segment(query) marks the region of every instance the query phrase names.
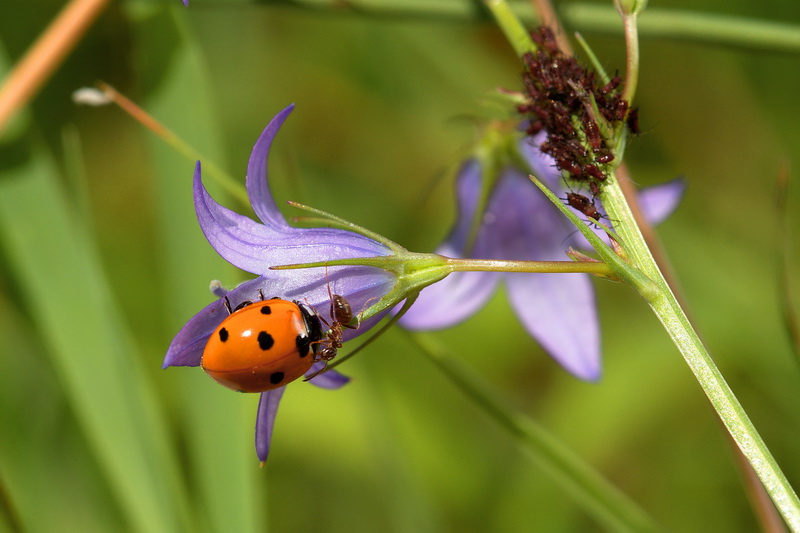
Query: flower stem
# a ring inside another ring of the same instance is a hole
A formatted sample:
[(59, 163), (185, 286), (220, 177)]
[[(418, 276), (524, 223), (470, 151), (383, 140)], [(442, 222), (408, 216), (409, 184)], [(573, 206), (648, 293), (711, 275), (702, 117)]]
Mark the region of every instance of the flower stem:
[[(615, 220), (615, 229), (623, 239), (630, 266), (636, 269), (651, 281), (654, 287), (639, 292), (649, 304), (679, 350), (734, 441), (759, 478), (786, 522), (795, 531), (800, 531), (800, 501), (761, 437), (699, 338), (662, 273), (649, 249), (617, 180), (609, 179), (604, 188), (602, 200), (609, 216)], [(636, 18), (631, 15), (623, 16), (626, 27), (626, 40), (629, 51), (634, 50), (638, 55), (638, 46), (629, 41), (636, 38), (636, 31), (628, 26), (635, 26)], [(627, 79), (626, 96), (635, 89), (636, 79)], [(629, 70), (629, 77), (635, 78), (637, 72)], [(638, 65), (638, 56), (634, 62)]]
[(446, 259), (453, 272), (464, 271), (524, 272), (531, 273), (586, 273), (599, 275), (605, 277), (613, 275), (612, 270), (604, 262), (548, 261), (520, 261), (447, 258)]
[[(703, 13), (694, 11), (648, 8), (638, 23), (640, 33), (647, 38), (664, 38), (687, 42), (711, 44), (790, 53), (800, 53), (800, 28), (797, 24), (732, 16), (718, 13)], [(613, 8), (598, 4), (572, 3), (563, 3), (560, 10), (564, 18), (571, 26), (581, 30), (619, 35), (620, 31), (619, 16)]]
[[(759, 478), (786, 522), (795, 531), (800, 531), (800, 501), (788, 481), (697, 335), (658, 267), (636, 223), (634, 216), (616, 179), (608, 179), (602, 190), (602, 200), (609, 216), (616, 221), (614, 226), (627, 256), (624, 262), (581, 225), (573, 214), (568, 212), (552, 193), (534, 179), (534, 183), (574, 222), (616, 275), (634, 287), (649, 304), (678, 348), (733, 439)], [(627, 14), (624, 18), (627, 49), (636, 56), (629, 60), (625, 97), (632, 97), (635, 90), (638, 71), (638, 48), (635, 16)]]
[(634, 98), (638, 82), (639, 64), (639, 51), (637, 23), (638, 14), (628, 14), (623, 16), (623, 21), (627, 56), (626, 63), (626, 71), (625, 84), (623, 98), (632, 104)]
[(479, 376), (469, 368), (458, 358), (449, 355), (446, 349), (431, 336), (419, 333), (409, 335), (432, 363), (457, 387), (516, 439), (529, 457), (583, 506), (611, 531), (653, 531), (657, 529), (652, 520), (640, 507), (594, 469), (528, 416), (513, 409)]
[(487, 7), (491, 12), (494, 17), (497, 24), (505, 35), (508, 41), (514, 49), (517, 55), (521, 57), (530, 52), (535, 52), (536, 46), (531, 39), (528, 31), (522, 24), (517, 16), (505, 0), (484, 0)]
[[(646, 14), (639, 23), (639, 30), (644, 38), (666, 38), (687, 42), (728, 46), (796, 54), (800, 54), (800, 26), (796, 24), (711, 13), (674, 9), (648, 8)], [(260, 4), (277, 4), (303, 8), (334, 11), (339, 14), (348, 13), (354, 16), (389, 17), (403, 16), (413, 18), (458, 21), (479, 21), (485, 18), (484, 14), (471, 3), (463, 0), (350, 0), (346, 2), (331, 0), (261, 0)], [(580, 31), (620, 35), (622, 31), (618, 13), (611, 5), (564, 2), (560, 2), (558, 8), (562, 18), (570, 28)], [(515, 13), (525, 24), (538, 25), (539, 21), (527, 3), (516, 2), (508, 5), (510, 11)]]
[(700, 340), (661, 273), (633, 219), (631, 212), (617, 183), (610, 179), (603, 193), (603, 204), (610, 216), (616, 220), (615, 228), (625, 240), (631, 263), (656, 284), (657, 290), (642, 294), (680, 351), (715, 410), (738, 447), (751, 465), (786, 522), (793, 531), (800, 531), (800, 501), (766, 445)]

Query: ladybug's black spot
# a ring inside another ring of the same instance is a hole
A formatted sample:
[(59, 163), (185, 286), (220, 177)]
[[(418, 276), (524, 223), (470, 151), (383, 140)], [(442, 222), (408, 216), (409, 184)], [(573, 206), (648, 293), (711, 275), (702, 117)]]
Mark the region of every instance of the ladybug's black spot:
[(270, 375), (270, 382), (275, 385), (280, 383), (284, 380), (285, 374), (282, 372), (275, 372)]
[(225, 329), (224, 327), (220, 329), (219, 334), (219, 338), (222, 343), (226, 342), (229, 337), (229, 333), (226, 328)]
[(274, 344), (274, 338), (265, 331), (261, 331), (258, 335), (257, 339), (259, 344), (260, 348), (265, 351), (271, 349)]
[(300, 357), (303, 358), (307, 356), (309, 352), (310, 348), (311, 340), (308, 336), (301, 334), (296, 337), (296, 344)]
[(265, 305), (260, 308), (260, 313), (266, 315), (267, 315), (271, 314), (271, 310), (270, 306)]

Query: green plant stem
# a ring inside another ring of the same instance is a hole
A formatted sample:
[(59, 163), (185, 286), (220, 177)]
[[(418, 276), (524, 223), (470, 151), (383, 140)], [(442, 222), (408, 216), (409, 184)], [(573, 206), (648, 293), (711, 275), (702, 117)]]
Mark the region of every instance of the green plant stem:
[(612, 274), (611, 269), (604, 262), (546, 261), (521, 261), (499, 260), (461, 259), (447, 258), (447, 262), (450, 266), (452, 272), (465, 271), (525, 272), (548, 273), (586, 273), (607, 276)]
[[(646, 243), (617, 180), (609, 179), (603, 186), (602, 201), (610, 218), (616, 221), (614, 225), (627, 255), (626, 262), (615, 256), (607, 246), (588, 236), (589, 241), (618, 277), (628, 282), (649, 304), (678, 348), (733, 439), (759, 478), (786, 522), (795, 531), (800, 531), (800, 501), (746, 413), (697, 335), (661, 272)], [(627, 49), (639, 50), (637, 44), (630, 42), (636, 38), (636, 17), (625, 16)], [(559, 200), (536, 181), (542, 191), (575, 223), (575, 215), (567, 212)], [(498, 18), (497, 22), (508, 36), (507, 20)], [(635, 86), (635, 80), (628, 80), (626, 91)], [(588, 233), (584, 227), (578, 227), (584, 234)], [(636, 68), (629, 75), (636, 76)], [(638, 65), (638, 51), (635, 60)]]
[(623, 15), (623, 20), (626, 48), (626, 71), (625, 84), (623, 98), (630, 103), (633, 102), (638, 82), (639, 62), (639, 50), (638, 37), (637, 14), (631, 14), (629, 15)]
[(443, 270), (444, 275), (454, 272), (477, 271), (532, 273), (585, 273), (599, 275), (604, 277), (613, 276), (614, 272), (604, 262), (584, 261), (524, 261), (471, 259), (451, 258), (433, 254), (407, 252), (402, 257), (388, 256), (380, 256), (346, 259), (342, 259), (303, 263), (271, 266), (270, 270), (283, 270), (350, 265), (371, 266), (388, 270), (393, 270), (393, 266), (400, 264), (407, 270), (416, 267), (415, 261), (434, 266)]
[(508, 41), (514, 49), (517, 55), (521, 57), (527, 53), (536, 51), (536, 46), (532, 41), (528, 31), (523, 25), (508, 3), (504, 0), (484, 0), (485, 4), (494, 17), (498, 25), (504, 33)]
[(468, 367), (458, 358), (449, 355), (446, 348), (429, 335), (417, 333), (409, 335), (434, 365), (455, 385), (516, 439), (530, 458), (549, 475), (582, 506), (611, 531), (655, 531), (657, 527), (652, 520), (640, 507), (545, 429), (529, 417), (513, 408), (493, 390), (489, 384)]
[(616, 220), (615, 227), (625, 241), (631, 264), (656, 284), (659, 290), (643, 295), (677, 346), (701, 387), (737, 445), (751, 465), (786, 522), (795, 531), (800, 531), (800, 501), (761, 437), (699, 338), (658, 268), (645, 242), (634, 221), (633, 216), (616, 182), (609, 182), (604, 190), (603, 203), (610, 217)]
[[(800, 27), (796, 24), (731, 16), (723, 14), (652, 8), (648, 8), (640, 15), (638, 23), (639, 31), (643, 38), (661, 38), (674, 40), (797, 54), (800, 53)], [(613, 8), (599, 4), (563, 3), (560, 10), (563, 17), (574, 29), (619, 35), (622, 31), (619, 16)]]
[[(683, 10), (648, 8), (639, 20), (639, 29), (643, 39), (658, 38), (795, 54), (800, 54), (800, 25), (781, 22), (738, 17), (715, 13), (705, 13)], [(486, 20), (486, 13), (475, 7), (476, 3), (463, 0), (352, 0), (345, 2), (334, 0), (239, 0), (243, 4), (276, 4), (363, 16), (420, 18), (448, 21)], [(561, 2), (558, 9), (562, 19), (570, 28), (580, 31), (622, 35), (623, 29), (617, 11), (610, 5)], [(532, 26), (540, 23), (527, 2), (516, 2), (509, 5), (510, 9), (524, 23)], [(192, 0), (192, 7), (202, 6), (204, 0)]]

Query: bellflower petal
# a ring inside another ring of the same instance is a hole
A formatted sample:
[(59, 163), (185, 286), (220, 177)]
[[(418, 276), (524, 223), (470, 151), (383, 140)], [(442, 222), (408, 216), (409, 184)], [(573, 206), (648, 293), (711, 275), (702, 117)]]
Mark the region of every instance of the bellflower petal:
[[(596, 379), (599, 375), (600, 348), (596, 309), (594, 305), (593, 290), (587, 274), (562, 275), (527, 273), (507, 273), (505, 277), (512, 306), (526, 329), (554, 359), (575, 375), (583, 379)], [(573, 231), (572, 227), (531, 183), (527, 176), (515, 169), (510, 168), (503, 173), (486, 212), (494, 215), (494, 227), (486, 226), (487, 234), (483, 240), (491, 244), (490, 258), (533, 260), (562, 260), (564, 256), (564, 239)]]
[[(644, 188), (638, 191), (637, 201), (647, 222), (651, 224), (658, 224), (667, 218), (678, 206), (686, 189), (686, 182), (681, 178), (677, 178), (668, 182), (654, 186)], [(540, 146), (546, 139), (546, 132), (543, 131), (531, 138), (523, 138), (518, 145), (519, 151), (532, 170), (535, 176), (558, 195), (564, 195), (571, 190), (564, 182), (553, 158), (540, 150)], [(571, 230), (568, 239), (568, 245), (585, 248), (590, 246), (582, 235)], [(595, 233), (607, 243), (608, 237), (603, 229), (595, 227)], [(599, 199), (595, 205), (601, 214), (606, 215)]]
[(199, 162), (196, 167), (193, 187), (197, 215), (201, 228), (212, 247), (225, 259), (243, 270), (257, 274), (263, 274), (272, 266), (288, 264), (384, 255), (391, 254), (390, 250), (384, 245), (354, 232), (335, 228), (298, 228), (289, 226), (278, 209), (269, 189), (267, 163), (270, 147), (277, 132), (294, 107), (290, 106), (280, 112), (269, 124), (261, 134), (252, 151), (247, 171), (246, 186), (251, 205), (263, 224), (259, 224), (220, 205), (209, 195), (201, 180), (201, 168)]
[[(276, 296), (285, 299), (302, 301), (322, 311), (325, 318), (329, 301), (328, 286), (336, 294), (344, 296), (355, 310), (361, 310), (368, 301), (387, 293), (394, 284), (394, 276), (381, 269), (370, 267), (329, 267), (327, 278), (320, 275), (319, 269), (305, 269), (293, 271), (270, 271), (267, 275), (245, 282), (226, 294), (233, 309), (243, 301), (258, 301), (262, 294), (267, 298)], [(174, 338), (164, 359), (163, 368), (171, 366), (199, 366), (208, 338), (222, 321), (229, 316), (223, 299), (218, 299), (207, 306), (191, 319)], [(357, 330), (345, 329), (343, 339), (348, 340), (366, 331), (384, 315), (379, 315), (367, 321)]]
[(547, 140), (546, 131), (542, 131), (532, 137), (523, 137), (517, 144), (519, 152), (523, 157), (535, 176), (552, 190), (556, 190), (564, 186), (561, 177), (561, 173), (557, 168), (555, 159), (551, 156), (542, 152), (540, 149), (541, 144)]
[[(495, 290), (500, 277), (500, 273), (486, 272), (460, 272), (451, 274), (442, 280), (422, 290), (413, 307), (402, 316), (399, 322), (402, 326), (412, 330), (423, 329), (441, 329), (457, 324), (473, 314), (484, 305)], [(461, 257), (468, 243), (469, 236), (478, 202), (482, 177), (482, 170), (478, 161), (470, 160), (464, 164), (457, 180), (458, 214), (455, 225), (444, 243), (435, 252), (450, 257)]]
[[(202, 354), (210, 336), (220, 323), (229, 316), (223, 299), (219, 298), (207, 306), (192, 318), (178, 333), (173, 339), (166, 353), (162, 368), (173, 366), (200, 366)], [(261, 279), (254, 279), (244, 283), (226, 294), (234, 301), (247, 300), (238, 295), (256, 293)]]
[(584, 380), (595, 381), (600, 378), (601, 368), (600, 339), (597, 313), (592, 285), (588, 275), (580, 274), (533, 274), (508, 275), (506, 279), (510, 301), (515, 312), (525, 328), (557, 362), (574, 375)]
[(646, 220), (651, 224), (658, 224), (667, 218), (677, 207), (685, 192), (687, 186), (686, 182), (681, 176), (670, 181), (657, 185), (644, 188), (639, 191), (638, 202)]
[(263, 131), (253, 148), (248, 164), (246, 180), (246, 189), (254, 212), (265, 225), (270, 227), (288, 230), (292, 229), (285, 221), (271, 195), (268, 185), (268, 171), (267, 164), (269, 152), (274, 138), (281, 126), (294, 108), (293, 103), (281, 111), (274, 117)]
[(482, 216), (482, 213), (476, 213), (482, 184), (482, 169), (480, 163), (476, 160), (469, 160), (463, 166), (458, 176), (456, 185), (457, 203), (457, 217), (453, 228), (443, 244), (436, 252), (458, 258), (468, 244), (469, 236), (475, 216)]
[[(319, 359), (308, 373), (311, 383), (320, 387), (334, 389), (345, 385), (350, 379), (332, 370), (315, 376), (326, 363), (322, 359), (331, 355), (330, 349), (340, 347), (333, 343), (344, 342), (367, 331), (385, 315), (388, 310), (360, 323), (358, 329), (347, 329), (334, 335), (332, 293), (347, 299), (355, 314), (393, 290), (397, 282), (396, 275), (384, 269), (364, 266), (337, 266), (283, 270), (272, 270), (276, 266), (303, 263), (321, 263), (343, 259), (366, 258), (389, 255), (393, 253), (387, 245), (352, 231), (331, 227), (301, 228), (290, 226), (280, 212), (270, 192), (268, 180), (268, 157), (273, 138), (294, 107), (290, 106), (277, 114), (262, 133), (252, 151), (247, 170), (246, 187), (251, 205), (260, 223), (235, 212), (215, 202), (202, 183), (200, 162), (196, 166), (193, 184), (195, 207), (200, 226), (210, 244), (224, 258), (237, 267), (260, 276), (226, 292), (218, 283), (212, 285), (212, 291), (218, 298), (190, 319), (175, 337), (166, 353), (163, 366), (200, 366), (209, 337), (229, 315), (229, 307), (235, 309), (243, 302), (275, 297), (304, 303), (315, 309), (330, 338), (319, 342), (328, 352), (316, 352)], [(258, 456), (263, 462), (267, 457), (277, 409), (285, 387), (261, 393), (256, 426), (256, 446)]]
[(476, 241), (474, 256), (494, 259), (543, 260), (559, 260), (564, 258), (563, 240), (573, 229), (564, 217), (557, 218), (558, 212), (531, 182), (526, 174), (514, 168), (507, 168), (501, 175), (487, 207), (487, 211)]
[(320, 388), (331, 389), (338, 389), (350, 382), (350, 378), (332, 369), (320, 374), (314, 375), (323, 369), (326, 363), (322, 362), (316, 362), (306, 375), (309, 376), (314, 376), (308, 382)]
[(450, 327), (464, 320), (482, 308), (494, 292), (501, 277), (501, 273), (487, 272), (459, 272), (451, 274), (444, 279), (423, 289), (413, 306), (399, 319), (399, 324), (410, 330), (432, 330)]
[[(209, 242), (221, 256), (239, 268), (262, 276), (241, 285), (228, 294), (232, 307), (245, 300), (256, 301), (261, 294), (305, 301), (314, 306), (320, 306), (329, 299), (328, 282), (334, 293), (344, 296), (355, 309), (361, 309), (370, 300), (387, 293), (394, 284), (394, 276), (384, 270), (368, 267), (330, 267), (325, 281), (320, 274), (320, 268), (289, 271), (272, 271), (271, 266), (308, 262), (387, 255), (391, 252), (385, 245), (356, 233), (336, 228), (297, 228), (289, 226), (278, 210), (269, 190), (267, 178), (267, 158), (272, 140), (293, 107), (289, 106), (278, 114), (265, 129), (254, 147), (248, 168), (247, 187), (252, 207), (265, 224), (260, 224), (215, 202), (202, 184), (200, 163), (196, 167), (193, 189), (198, 221)], [(208, 306), (192, 319), (175, 338), (167, 353), (163, 366), (195, 366), (199, 364), (205, 340), (227, 315), (221, 299)], [(357, 334), (347, 329), (344, 339), (348, 339)]]
[[(423, 290), (418, 300), (400, 321), (402, 326), (416, 330), (435, 329), (456, 324), (478, 310), (488, 300), (501, 279), (506, 281), (511, 305), (525, 328), (557, 362), (577, 377), (591, 381), (599, 379), (601, 372), (600, 339), (599, 324), (591, 280), (587, 274), (487, 273), (468, 272), (452, 274), (440, 282)], [(586, 240), (528, 179), (528, 171), (509, 166), (502, 170), (492, 190), (471, 249), (469, 239), (476, 208), (484, 178), (479, 173), (483, 171), (477, 161), (470, 161), (463, 166), (457, 180), (458, 217), (449, 236), (436, 252), (453, 257), (539, 261), (562, 260), (569, 245), (586, 246)], [(552, 157), (540, 151), (540, 146), (546, 139), (546, 132), (541, 132), (532, 139), (522, 139), (518, 145), (519, 152), (535, 176), (557, 194), (564, 195), (569, 191)], [(674, 210), (683, 192), (683, 182), (671, 182), (639, 192), (643, 210), (650, 221), (660, 221)]]
[(382, 244), (352, 232), (334, 228), (309, 228), (273, 227), (257, 223), (247, 217), (231, 211), (214, 201), (203, 186), (198, 162), (195, 175), (194, 186), (195, 203), (198, 220), (208, 241), (221, 256), (235, 266), (251, 273), (263, 274), (272, 266), (307, 262), (388, 255), (391, 251)]
[(255, 435), (255, 445), (258, 458), (262, 464), (266, 462), (269, 452), (274, 425), (278, 407), (286, 387), (284, 387), (261, 393), (257, 413)]
[[(262, 464), (266, 462), (269, 452), (273, 430), (279, 404), (285, 390), (285, 386), (268, 392), (261, 393), (257, 413), (255, 437), (255, 445), (258, 457)], [(348, 383), (351, 379), (333, 370), (329, 370), (314, 377), (308, 381), (321, 388), (336, 389), (341, 387)], [(307, 375), (312, 375), (324, 368), (325, 362), (316, 362), (309, 371)]]

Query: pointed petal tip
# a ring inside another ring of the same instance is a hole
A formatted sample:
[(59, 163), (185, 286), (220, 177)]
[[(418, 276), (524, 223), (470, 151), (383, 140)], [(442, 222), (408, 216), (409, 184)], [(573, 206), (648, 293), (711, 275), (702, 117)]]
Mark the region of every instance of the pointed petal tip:
[(202, 182), (201, 161), (198, 160), (196, 163), (194, 172), (193, 181), (193, 187), (196, 191), (199, 187), (203, 187)]
[(558, 353), (553, 350), (549, 350), (551, 356), (563, 369), (576, 378), (588, 383), (598, 383), (602, 377), (602, 365), (599, 356), (595, 357), (587, 357), (579, 359), (575, 358), (573, 353), (570, 357), (564, 357), (565, 354)]
[(578, 369), (567, 369), (572, 375), (586, 382), (594, 384), (598, 383), (602, 378), (602, 368), (599, 366), (595, 366), (597, 367)]
[(324, 368), (325, 363), (317, 362), (312, 367), (307, 374), (313, 376), (308, 380), (311, 384), (321, 388), (330, 389), (337, 389), (342, 387), (350, 382), (352, 379), (332, 369), (317, 375), (313, 375)]
[(688, 182), (684, 176), (679, 176), (671, 180), (657, 185), (646, 187), (640, 190), (637, 198), (641, 209), (649, 223), (654, 224), (661, 223), (675, 211), (683, 198), (688, 187)]
[(286, 387), (285, 386), (276, 389), (261, 393), (259, 401), (256, 423), (255, 434), (255, 445), (257, 457), (262, 465), (266, 462), (269, 454), (272, 434), (276, 415), (279, 404)]
[(290, 103), (276, 114), (265, 129), (269, 129), (270, 126), (273, 126), (273, 122), (278, 128), (285, 121), (287, 117), (291, 114), (295, 107), (295, 103)]

